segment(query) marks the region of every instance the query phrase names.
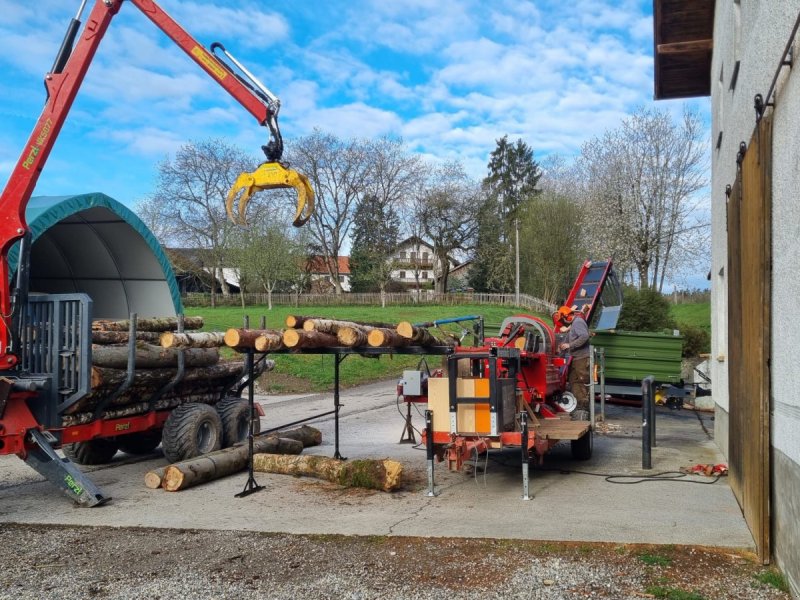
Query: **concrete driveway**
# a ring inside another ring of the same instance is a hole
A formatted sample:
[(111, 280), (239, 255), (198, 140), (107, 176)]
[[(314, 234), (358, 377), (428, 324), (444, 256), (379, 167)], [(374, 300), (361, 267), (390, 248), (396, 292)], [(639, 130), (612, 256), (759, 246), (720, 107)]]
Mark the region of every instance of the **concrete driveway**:
[[(500, 453), (479, 459), (479, 468), (451, 474), (440, 464), (435, 469), (438, 497), (426, 496), (425, 449), (398, 443), (404, 424), (396, 403), (394, 382), (384, 382), (343, 391), (340, 425), (340, 452), (348, 458), (392, 458), (402, 461), (415, 483), (394, 494), (340, 488), (317, 480), (256, 473), (256, 480), (266, 488), (243, 499), (234, 498), (247, 481), (244, 473), (177, 493), (145, 489), (142, 476), (149, 470), (167, 463), (159, 452), (142, 459), (119, 454), (111, 466), (85, 468), (112, 502), (94, 509), (77, 508), (15, 456), (0, 458), (0, 522), (159, 527), (327, 534), (478, 537), (630, 543), (684, 544), (752, 548), (754, 543), (725, 477), (710, 486), (686, 481), (711, 481), (695, 476), (672, 481), (647, 481), (635, 484), (609, 483), (603, 474), (653, 474), (699, 463), (717, 463), (723, 460), (708, 432), (714, 430), (709, 416), (691, 411), (658, 410), (658, 447), (653, 450), (653, 470), (641, 471), (640, 409), (607, 405), (608, 434), (596, 435), (593, 459), (585, 462), (572, 461), (568, 443), (556, 447), (546, 456), (543, 467), (532, 470), (531, 501), (523, 501), (519, 452)], [(258, 397), (266, 412), (261, 428), (269, 428), (333, 409), (332, 394), (301, 397)], [(328, 416), (309, 423), (323, 432), (323, 445), (305, 451), (332, 456), (334, 451), (334, 417)], [(415, 416), (414, 425), (422, 427), (422, 416)]]

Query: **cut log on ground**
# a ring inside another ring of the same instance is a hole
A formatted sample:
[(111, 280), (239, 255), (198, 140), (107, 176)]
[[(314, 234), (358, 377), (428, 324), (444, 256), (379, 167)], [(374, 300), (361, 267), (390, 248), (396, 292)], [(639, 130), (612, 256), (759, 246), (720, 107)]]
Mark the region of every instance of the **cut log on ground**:
[[(171, 465), (165, 468), (162, 485), (166, 491), (177, 491), (220, 478), (243, 470), (247, 467), (249, 453), (248, 446), (242, 445), (228, 448), (192, 459)], [(253, 439), (255, 452), (269, 451), (275, 455), (292, 454), (301, 454), (303, 447), (302, 442), (285, 438), (268, 437)]]
[(147, 488), (152, 489), (157, 489), (161, 487), (166, 467), (162, 467), (148, 472), (145, 475), (145, 484)]
[(254, 458), (254, 470), (259, 472), (311, 476), (327, 480), (346, 487), (359, 487), (389, 492), (400, 486), (403, 467), (401, 463), (389, 459), (379, 460), (356, 460), (342, 461), (328, 457), (307, 455), (297, 456), (285, 456), (277, 454), (256, 454)]
[(195, 332), (187, 333), (165, 332), (160, 334), (159, 343), (164, 348), (217, 348), (225, 345), (225, 333), (221, 332)]
[(264, 336), (271, 336), (275, 335), (280, 336), (281, 332), (269, 329), (251, 329), (231, 328), (226, 331), (225, 336), (225, 344), (230, 347), (237, 349), (255, 349), (258, 338)]
[(286, 348), (283, 341), (283, 332), (279, 332), (266, 333), (258, 337), (255, 341), (255, 347), (256, 351), (264, 353), (282, 350)]
[[(137, 319), (137, 331), (163, 332), (166, 331), (177, 330), (178, 321), (176, 317), (162, 317), (160, 318), (145, 318)], [(130, 324), (129, 320), (109, 320), (102, 319), (93, 321), (92, 326), (92, 330), (105, 331), (122, 331), (127, 332), (130, 328)], [(204, 323), (202, 317), (184, 317), (184, 329), (189, 330), (194, 330), (201, 329)]]
[(427, 329), (413, 326), (410, 322), (402, 322), (397, 325), (396, 332), (401, 336), (410, 340), (412, 344), (424, 346), (436, 345), (440, 343)]
[(299, 349), (306, 348), (315, 348), (336, 347), (338, 343), (336, 336), (315, 331), (308, 331), (293, 329), (289, 329), (283, 332), (283, 342), (286, 347)]
[[(249, 451), (248, 442), (243, 442), (232, 447), (152, 471), (145, 475), (145, 486), (150, 487), (159, 477), (159, 484), (169, 491), (178, 491), (204, 482), (213, 480), (243, 470), (247, 465)], [(294, 429), (255, 436), (253, 440), (254, 452), (268, 452), (274, 454), (299, 454), (303, 448), (321, 444), (322, 436), (320, 431), (312, 427), (305, 425)]]
[[(137, 342), (135, 349), (135, 368), (160, 368), (177, 366), (178, 349), (172, 348), (165, 348), (143, 342)], [(92, 348), (92, 362), (95, 366), (123, 369), (127, 368), (128, 360), (128, 346), (111, 346), (94, 344)], [(185, 366), (190, 367), (206, 367), (219, 363), (219, 350), (215, 348), (190, 348), (184, 350)]]
[[(129, 331), (92, 331), (91, 334), (92, 343), (97, 344), (127, 344), (129, 340)], [(136, 331), (135, 340), (153, 343), (158, 343), (161, 334), (157, 332), (141, 331)]]
[(400, 335), (392, 329), (382, 328), (377, 328), (370, 331), (368, 335), (368, 344), (372, 347), (402, 347), (410, 344), (411, 340)]

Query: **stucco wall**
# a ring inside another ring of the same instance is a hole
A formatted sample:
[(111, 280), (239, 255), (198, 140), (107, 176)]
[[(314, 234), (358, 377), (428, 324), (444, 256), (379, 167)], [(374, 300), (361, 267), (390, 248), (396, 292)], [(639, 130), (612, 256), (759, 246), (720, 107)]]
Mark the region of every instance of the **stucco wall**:
[[(800, 339), (800, 323), (793, 315), (800, 292), (797, 273), (800, 268), (800, 139), (800, 74), (796, 65), (794, 71), (784, 68), (778, 81), (773, 120), (772, 220), (771, 395), (772, 413), (771, 438), (773, 453), (772, 525), (775, 557), (791, 581), (796, 593), (800, 592), (800, 528), (800, 504), (786, 495), (795, 493), (800, 482), (800, 373), (796, 362), (797, 350)], [(717, 0), (712, 68), (712, 142), (716, 144), (720, 130), (723, 134), (721, 148), (712, 150), (712, 357), (711, 373), (718, 416), (716, 427), (722, 451), (727, 451), (727, 426), (728, 396), (727, 345), (727, 281), (723, 269), (727, 266), (725, 186), (734, 182), (736, 174), (736, 156), (740, 142), (749, 142), (755, 125), (754, 96), (759, 93), (766, 95), (800, 9), (800, 0)], [(735, 90), (729, 89), (736, 59), (741, 61)], [(795, 41), (795, 61), (800, 60), (800, 44)]]

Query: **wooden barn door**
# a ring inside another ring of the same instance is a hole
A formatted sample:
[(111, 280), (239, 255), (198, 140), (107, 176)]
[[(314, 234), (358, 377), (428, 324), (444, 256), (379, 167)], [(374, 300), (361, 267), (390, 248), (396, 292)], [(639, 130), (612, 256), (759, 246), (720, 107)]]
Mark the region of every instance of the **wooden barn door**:
[(766, 563), (770, 557), (770, 374), (769, 370), (771, 277), (771, 119), (765, 115), (757, 126), (743, 159), (728, 202), (728, 335), (730, 416), (729, 453), (730, 484), (743, 512), (756, 544), (758, 555)]

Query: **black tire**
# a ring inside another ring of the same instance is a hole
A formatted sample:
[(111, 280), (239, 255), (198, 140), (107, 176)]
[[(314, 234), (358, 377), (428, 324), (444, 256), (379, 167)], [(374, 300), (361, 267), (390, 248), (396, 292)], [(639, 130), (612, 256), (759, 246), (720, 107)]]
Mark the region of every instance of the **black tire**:
[[(221, 419), (222, 425), (222, 446), (226, 448), (247, 439), (249, 433), (250, 423), (250, 409), (248, 401), (240, 398), (226, 398), (219, 402), (215, 408)], [(253, 424), (254, 429), (252, 433), (256, 434), (260, 432), (260, 421), (256, 415)]]
[(133, 455), (141, 455), (150, 453), (158, 447), (161, 443), (162, 431), (159, 429), (134, 433), (118, 437), (117, 441), (120, 451)]
[(178, 462), (221, 449), (222, 431), (222, 424), (218, 413), (209, 405), (194, 403), (189, 403), (177, 407), (171, 413), (165, 423), (162, 435), (162, 445), (165, 456), (171, 463)]
[(96, 465), (109, 463), (117, 452), (118, 446), (116, 441), (108, 438), (97, 438), (91, 440), (69, 444), (65, 444), (62, 449), (66, 457), (74, 463), (82, 465)]

